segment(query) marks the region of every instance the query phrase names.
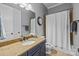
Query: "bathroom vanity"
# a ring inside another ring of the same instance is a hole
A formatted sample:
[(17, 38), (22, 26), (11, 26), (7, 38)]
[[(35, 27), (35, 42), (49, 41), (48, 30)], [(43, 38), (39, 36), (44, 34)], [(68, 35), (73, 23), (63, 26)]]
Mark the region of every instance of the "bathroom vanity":
[(46, 55), (45, 52), (46, 51), (45, 48), (45, 39), (40, 37), (36, 38), (35, 37), (35, 42), (33, 44), (29, 45), (23, 45), (23, 42), (18, 40), (19, 41), (8, 44), (5, 45), (0, 47), (0, 56), (45, 56)]
[[(0, 31), (2, 34), (1, 33), (0, 37), (4, 37), (1, 39), (0, 40), (0, 56), (45, 56), (45, 50), (46, 52), (45, 48), (46, 50), (45, 45), (45, 38), (42, 38), (41, 35), (43, 35), (43, 33), (39, 30), (38, 29), (40, 28), (36, 27), (39, 25), (41, 29), (43, 25), (42, 19), (40, 19), (41, 18), (43, 18), (41, 15), (40, 18), (39, 17), (39, 15), (37, 20), (36, 18), (36, 13), (34, 11), (26, 10), (24, 9), (26, 8), (20, 9), (22, 8), (18, 5), (19, 8), (15, 8), (9, 5), (4, 3), (5, 4), (0, 4), (0, 8), (1, 6), (0, 10), (1, 14), (0, 13), (1, 18), (0, 16), (1, 22), (1, 28), (3, 29), (0, 29), (2, 31)], [(35, 37), (37, 38), (30, 37), (34, 39), (35, 40), (30, 40), (22, 41), (20, 37), (26, 36), (27, 34), (27, 37), (30, 33), (34, 33), (35, 36), (39, 35), (41, 36), (39, 37)], [(12, 4), (10, 5), (15, 5), (16, 7), (16, 4)], [(36, 24), (36, 20), (37, 22), (39, 24)], [(41, 22), (39, 21), (41, 20)], [(38, 32), (40, 31), (40, 33)], [(43, 32), (43, 29), (42, 30)]]

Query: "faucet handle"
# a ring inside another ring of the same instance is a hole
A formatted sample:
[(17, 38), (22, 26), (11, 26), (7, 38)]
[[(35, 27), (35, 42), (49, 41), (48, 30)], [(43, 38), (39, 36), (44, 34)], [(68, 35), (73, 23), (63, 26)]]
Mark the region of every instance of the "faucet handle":
[(24, 40), (27, 38), (24, 36), (23, 39)]
[(25, 36), (21, 35), (21, 41), (24, 41), (24, 37)]

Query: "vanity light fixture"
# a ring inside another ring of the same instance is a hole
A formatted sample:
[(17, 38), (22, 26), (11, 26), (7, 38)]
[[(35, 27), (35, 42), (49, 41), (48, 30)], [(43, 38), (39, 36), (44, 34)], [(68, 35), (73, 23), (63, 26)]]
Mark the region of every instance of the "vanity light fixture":
[(29, 4), (24, 8), (27, 10), (32, 10), (32, 8), (31, 4)]
[(29, 10), (34, 11), (31, 4), (29, 3), (13, 3), (19, 5), (20, 7), (26, 9), (24, 10)]
[(24, 5), (20, 4), (19, 6), (22, 8), (24, 8)]

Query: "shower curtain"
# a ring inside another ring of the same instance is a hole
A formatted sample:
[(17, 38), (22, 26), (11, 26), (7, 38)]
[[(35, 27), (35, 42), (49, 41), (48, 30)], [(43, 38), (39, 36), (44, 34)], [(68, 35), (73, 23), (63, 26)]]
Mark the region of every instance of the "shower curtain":
[(46, 43), (47, 43), (56, 48), (62, 50), (66, 52), (69, 52), (71, 50), (70, 43), (70, 25), (69, 14), (69, 10), (65, 10), (67, 11), (64, 11), (52, 14), (46, 16)]

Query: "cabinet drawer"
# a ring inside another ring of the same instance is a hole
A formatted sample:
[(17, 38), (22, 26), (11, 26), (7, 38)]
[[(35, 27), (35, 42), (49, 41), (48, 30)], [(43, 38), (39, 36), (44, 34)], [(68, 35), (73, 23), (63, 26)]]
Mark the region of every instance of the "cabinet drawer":
[(40, 53), (41, 51), (40, 55), (42, 56), (46, 56), (46, 50), (44, 45), (43, 47), (41, 47)]

